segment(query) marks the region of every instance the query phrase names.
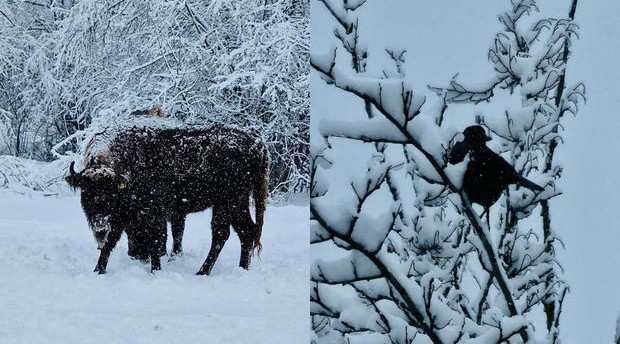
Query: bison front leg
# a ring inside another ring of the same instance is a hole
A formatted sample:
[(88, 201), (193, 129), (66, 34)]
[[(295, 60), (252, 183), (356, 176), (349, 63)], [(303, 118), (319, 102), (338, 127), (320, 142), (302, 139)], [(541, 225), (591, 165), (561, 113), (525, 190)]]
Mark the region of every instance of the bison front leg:
[(140, 227), (145, 225), (142, 223), (132, 223), (127, 229), (126, 231), (128, 243), (128, 255), (133, 259), (137, 259), (145, 263), (148, 263), (150, 255), (150, 249), (148, 237), (146, 232)]
[(252, 251), (254, 247), (256, 236), (256, 226), (252, 220), (248, 208), (244, 208), (243, 210), (238, 210), (233, 217), (232, 215), (233, 220), (232, 224), (236, 231), (239, 237), (241, 245), (241, 250), (239, 266), (247, 270), (251, 260)]
[(151, 263), (151, 272), (161, 270), (161, 264), (160, 259), (162, 248), (162, 246), (165, 254), (165, 249), (167, 234), (166, 220), (165, 216), (159, 215), (155, 215), (148, 219), (146, 225), (147, 229), (149, 232), (150, 241), (149, 244), (149, 251)]
[(110, 254), (120, 239), (123, 231), (120, 227), (116, 226), (112, 226), (112, 227), (101, 250), (99, 258), (96, 266), (93, 272), (97, 272), (100, 274), (105, 274)]
[(212, 234), (212, 241), (210, 250), (208, 256), (200, 269), (197, 273), (197, 275), (209, 275), (225, 243), (230, 235), (230, 226), (231, 222), (230, 217), (230, 211), (227, 209), (219, 207), (214, 207), (213, 212), (213, 216), (211, 224)]
[(184, 231), (185, 221), (185, 214), (173, 214), (171, 217), (171, 227), (173, 239), (173, 248), (170, 256), (179, 255), (183, 253), (182, 244), (182, 240)]

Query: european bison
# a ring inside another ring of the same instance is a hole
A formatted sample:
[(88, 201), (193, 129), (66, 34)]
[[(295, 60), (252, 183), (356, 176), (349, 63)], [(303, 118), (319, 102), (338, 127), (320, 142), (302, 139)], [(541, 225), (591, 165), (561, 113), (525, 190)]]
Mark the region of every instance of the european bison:
[[(144, 260), (150, 258), (152, 271), (160, 269), (159, 257), (166, 253), (166, 220), (171, 222), (174, 244), (172, 254), (181, 253), (185, 215), (213, 207), (211, 250), (197, 274), (209, 274), (230, 233), (230, 225), (236, 230), (241, 242), (240, 266), (247, 270), (253, 249), (261, 250), (260, 240), (266, 204), (269, 155), (265, 145), (260, 139), (245, 131), (224, 125), (215, 125), (208, 127), (187, 125), (168, 119), (143, 115), (138, 111), (119, 124), (110, 126), (95, 135), (88, 144), (85, 153), (85, 168), (78, 174), (71, 163), (70, 174), (66, 179), (70, 186), (81, 189), (81, 203), (90, 227), (101, 250), (95, 272), (105, 273), (109, 255), (125, 230), (128, 237), (130, 255)], [(256, 224), (251, 217), (249, 207), (250, 194), (254, 197)]]

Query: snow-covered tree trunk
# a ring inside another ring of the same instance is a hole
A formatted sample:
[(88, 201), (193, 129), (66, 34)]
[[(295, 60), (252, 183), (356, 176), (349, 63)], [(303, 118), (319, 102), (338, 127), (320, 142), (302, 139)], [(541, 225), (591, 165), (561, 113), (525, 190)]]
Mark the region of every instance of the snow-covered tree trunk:
[[(369, 53), (359, 48), (357, 27), (364, 24), (355, 12), (364, 2), (321, 1), (338, 22), (336, 34), (354, 63), (349, 70), (338, 62), (337, 51), (312, 55), (311, 64), (327, 83), (350, 93), (365, 103), (367, 118), (351, 121), (332, 119), (322, 121), (318, 127), (325, 140), (312, 139), (311, 155), (313, 160), (311, 201), (312, 241), (312, 266), (311, 310), (317, 341), (338, 339), (352, 343), (378, 342), (411, 343), (416, 338), (438, 343), (452, 343), (476, 339), (480, 342), (527, 342), (534, 334), (531, 314), (541, 311), (546, 298), (554, 297), (553, 324), (548, 330), (548, 342), (557, 341), (561, 303), (567, 290), (564, 283), (556, 277), (554, 252), (548, 250), (555, 240), (554, 236), (544, 236), (541, 228), (521, 228), (522, 219), (529, 217), (540, 202), (559, 195), (553, 183), (559, 176), (559, 167), (544, 171), (545, 147), (558, 136), (556, 128), (561, 115), (544, 102), (548, 87), (555, 87), (560, 74), (553, 68), (561, 68), (553, 52), (563, 46), (574, 26), (570, 21), (544, 20), (535, 25), (536, 30), (553, 29), (540, 54), (512, 56), (511, 52), (528, 41), (513, 41), (508, 35), (500, 34), (490, 55), (499, 76), (483, 91), (469, 91), (453, 79), (449, 88), (431, 88), (440, 94), (440, 107), (426, 107), (427, 98), (411, 89), (400, 77), (372, 78), (355, 66)], [(491, 223), (483, 222), (460, 186), (466, 163), (453, 166), (446, 163), (447, 150), (455, 134), (443, 126), (446, 107), (456, 101), (478, 101), (491, 99), (495, 88), (524, 88), (526, 110), (508, 110), (501, 118), (486, 116), (479, 119), (501, 143), (503, 154), (519, 173), (545, 186), (545, 191), (536, 194), (512, 187), (502, 201), (506, 210), (493, 218)], [(346, 190), (330, 183), (338, 178), (329, 173), (343, 158), (333, 137), (372, 143), (365, 173), (353, 174)], [(513, 3), (513, 8), (501, 17), (507, 27), (536, 6), (532, 1)], [(561, 103), (562, 112), (574, 111), (583, 94), (583, 85), (577, 85)], [(502, 69), (500, 65), (512, 66), (523, 74), (517, 76), (512, 69)], [(390, 53), (393, 61), (401, 61), (402, 54)]]

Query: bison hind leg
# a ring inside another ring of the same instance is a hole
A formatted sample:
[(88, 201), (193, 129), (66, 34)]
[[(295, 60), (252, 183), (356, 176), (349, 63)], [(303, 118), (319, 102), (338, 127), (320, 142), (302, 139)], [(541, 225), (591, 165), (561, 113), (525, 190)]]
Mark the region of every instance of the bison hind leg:
[(232, 224), (236, 231), (239, 237), (241, 245), (241, 250), (239, 266), (247, 270), (249, 267), (251, 260), (252, 252), (254, 248), (256, 232), (256, 226), (252, 219), (248, 208), (244, 207), (231, 217), (234, 219)]
[(228, 208), (222, 207), (214, 207), (213, 212), (213, 217), (211, 222), (212, 238), (211, 248), (207, 257), (197, 274), (198, 275), (209, 275), (225, 243), (228, 239), (230, 235), (230, 226), (231, 222), (230, 218), (231, 214)]

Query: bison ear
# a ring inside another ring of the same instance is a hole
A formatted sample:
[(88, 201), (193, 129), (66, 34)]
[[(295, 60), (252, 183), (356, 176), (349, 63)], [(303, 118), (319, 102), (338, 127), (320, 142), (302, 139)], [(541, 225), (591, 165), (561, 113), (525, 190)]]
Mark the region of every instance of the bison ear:
[(117, 189), (120, 190), (124, 190), (128, 181), (126, 177), (122, 176), (119, 176), (115, 179), (117, 179)]
[(69, 175), (65, 177), (65, 180), (69, 185), (72, 189), (80, 188), (81, 186), (81, 177), (79, 176)]

